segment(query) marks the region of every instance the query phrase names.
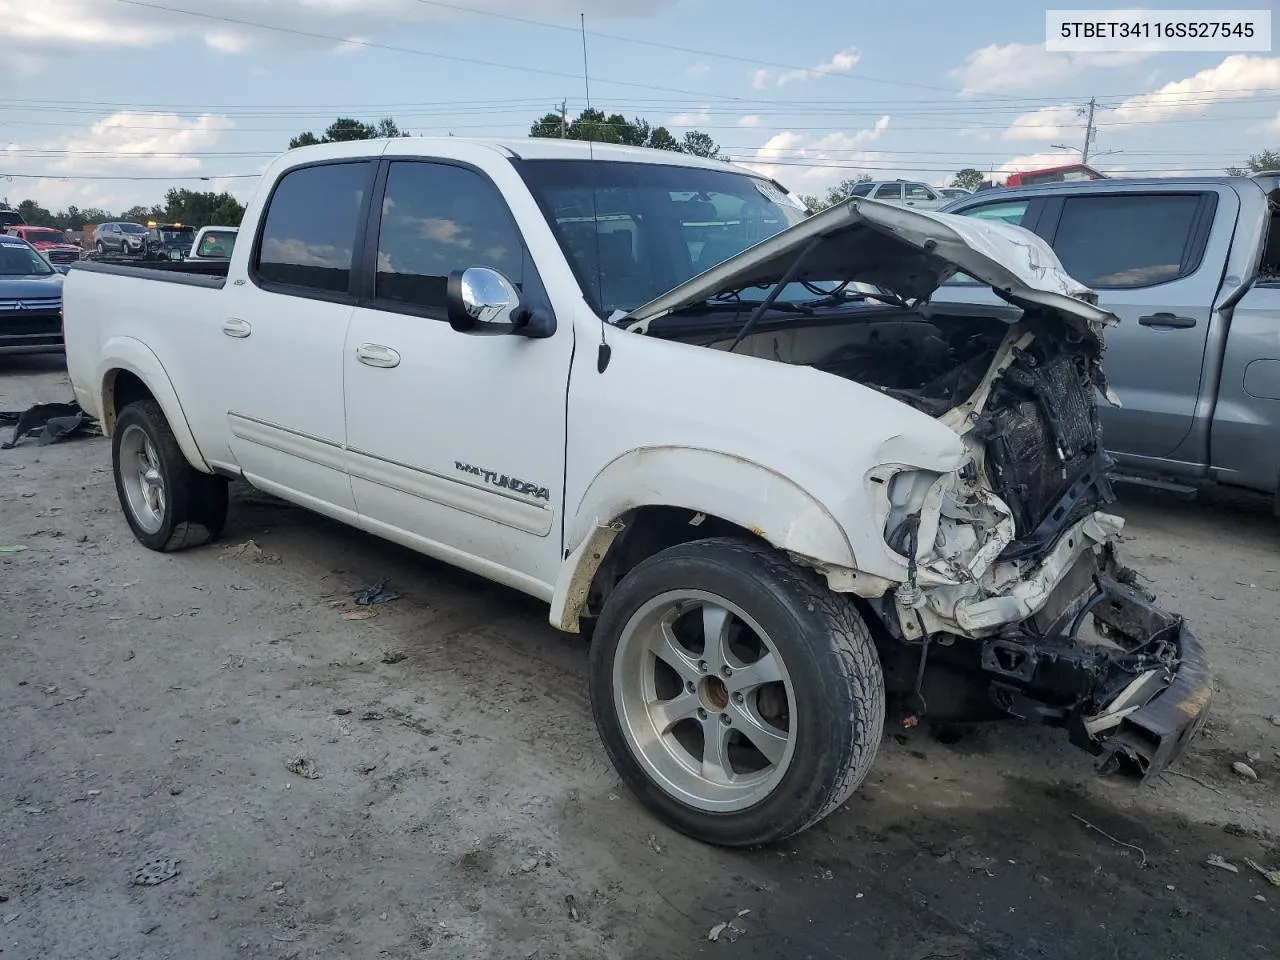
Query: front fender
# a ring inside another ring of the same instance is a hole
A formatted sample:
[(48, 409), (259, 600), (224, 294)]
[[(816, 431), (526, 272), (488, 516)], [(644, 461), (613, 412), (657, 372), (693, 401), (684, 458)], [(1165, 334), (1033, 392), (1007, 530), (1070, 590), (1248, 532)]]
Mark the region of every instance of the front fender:
[(578, 617), (594, 574), (614, 537), (622, 529), (617, 519), (632, 510), (647, 506), (677, 507), (718, 517), (753, 532), (777, 548), (827, 566), (856, 569), (854, 552), (842, 528), (824, 506), (792, 480), (760, 464), (724, 452), (690, 447), (663, 446), (635, 449), (621, 455), (604, 467), (589, 485), (573, 515), (565, 546), (570, 552), (559, 574), (552, 599), (551, 622), (561, 629), (576, 633)]
[(140, 379), (160, 406), (186, 459), (193, 467), (207, 473), (213, 472), (198, 447), (175, 389), (158, 357), (140, 340), (127, 337), (114, 337), (104, 344), (97, 379), (100, 389), (99, 400), (103, 432), (109, 437), (114, 431), (113, 394), (116, 374), (120, 371), (128, 371)]

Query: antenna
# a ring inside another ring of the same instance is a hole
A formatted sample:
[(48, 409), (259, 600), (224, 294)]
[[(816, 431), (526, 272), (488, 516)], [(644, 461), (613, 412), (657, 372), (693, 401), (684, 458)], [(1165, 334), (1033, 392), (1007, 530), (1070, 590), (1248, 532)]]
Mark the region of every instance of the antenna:
[[(586, 130), (589, 154), (589, 165), (592, 171), (591, 186), (592, 212), (596, 261), (596, 271), (597, 289), (600, 300), (599, 308), (603, 309), (603, 287), (600, 238), (600, 225), (598, 212), (596, 170), (594, 166), (593, 132), (593, 124), (589, 122), (583, 125)], [(585, 14), (580, 12), (580, 24), (582, 41), (586, 108), (588, 114), (591, 109), (587, 47), (587, 34), (585, 28)], [(611, 348), (605, 337), (605, 318), (601, 317), (600, 340), (598, 350), (597, 369), (601, 374), (607, 369), (611, 356)]]

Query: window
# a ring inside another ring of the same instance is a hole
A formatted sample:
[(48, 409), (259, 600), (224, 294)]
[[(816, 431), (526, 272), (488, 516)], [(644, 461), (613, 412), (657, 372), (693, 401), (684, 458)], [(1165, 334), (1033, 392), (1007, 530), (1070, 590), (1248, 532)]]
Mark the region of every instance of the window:
[(912, 201), (933, 201), (939, 199), (938, 195), (933, 192), (928, 186), (922, 183), (910, 183), (905, 185), (904, 191), (905, 199)]
[(368, 160), (297, 168), (286, 173), (278, 183), (269, 202), (255, 263), (256, 276), (260, 281), (343, 294), (349, 289), (353, 250), (359, 226), (359, 218), (369, 181), (372, 164)]
[(234, 245), (237, 233), (233, 231), (208, 231), (202, 236), (196, 257), (219, 258), (229, 258)]
[(1112, 195), (1079, 196), (1066, 198), (1054, 241), (1054, 249), (1069, 274), (1089, 287), (1135, 288), (1166, 282), (1181, 276), (1193, 253), (1191, 241), (1201, 200), (1199, 195)]
[(447, 278), (451, 272), (472, 267), (488, 267), (499, 271), (519, 287), (522, 282), (523, 245), (505, 200), (490, 182), (471, 170), (445, 164), (407, 161), (391, 163), (388, 175), (378, 240), (375, 292), (376, 298), (443, 310), (446, 305)]
[(851, 189), (850, 194), (852, 196), (865, 197), (870, 195), (873, 188), (874, 184), (870, 182), (864, 182), (856, 185)]
[(139, 224), (129, 223), (119, 224), (120, 231), (124, 233), (134, 235), (145, 234), (148, 230)]
[(902, 184), (894, 183), (888, 183), (879, 185), (874, 195), (874, 199), (901, 199)]
[(993, 220), (1014, 225), (1021, 225), (1029, 205), (1029, 201), (1024, 200), (988, 204), (962, 211), (962, 215), (984, 220)]

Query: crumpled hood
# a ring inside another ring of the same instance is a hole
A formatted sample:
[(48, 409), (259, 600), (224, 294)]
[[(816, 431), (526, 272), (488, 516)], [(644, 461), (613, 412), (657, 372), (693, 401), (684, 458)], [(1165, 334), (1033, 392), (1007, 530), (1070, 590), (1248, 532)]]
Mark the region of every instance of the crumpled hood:
[(804, 250), (816, 241), (793, 280), (847, 281), (871, 284), (909, 301), (929, 297), (949, 278), (959, 271), (988, 284), (1003, 298), (1022, 308), (1049, 308), (1074, 325), (1100, 335), (1103, 326), (1119, 321), (1115, 315), (1096, 306), (1096, 294), (1068, 275), (1050, 246), (1042, 238), (1018, 226), (957, 215), (913, 210), (862, 198), (851, 198), (759, 243), (632, 311), (624, 320), (628, 324), (651, 320), (731, 290), (777, 282)]

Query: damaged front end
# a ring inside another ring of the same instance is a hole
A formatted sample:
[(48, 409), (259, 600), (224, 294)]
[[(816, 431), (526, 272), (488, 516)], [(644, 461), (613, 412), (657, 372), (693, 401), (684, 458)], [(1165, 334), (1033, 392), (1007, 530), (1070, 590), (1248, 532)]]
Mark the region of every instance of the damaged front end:
[[(1095, 394), (1108, 392), (1100, 371), (1101, 335), (1052, 315), (1029, 315), (1009, 331), (982, 380), (967, 400), (938, 417), (961, 435), (971, 456), (965, 467), (952, 475), (908, 470), (869, 478), (883, 491), (884, 540), (907, 564), (906, 582), (870, 601), (897, 642), (883, 650), (890, 689), (905, 696), (909, 716), (940, 721), (965, 721), (1010, 716), (1067, 728), (1073, 743), (1105, 758), (1105, 768), (1146, 778), (1157, 774), (1179, 755), (1204, 721), (1211, 697), (1209, 674), (1199, 642), (1180, 618), (1158, 609), (1134, 572), (1120, 565), (1113, 547), (1124, 521), (1103, 511), (1115, 499), (1106, 475), (1111, 463), (1101, 445)], [(940, 401), (930, 386), (902, 399), (924, 410)]]

